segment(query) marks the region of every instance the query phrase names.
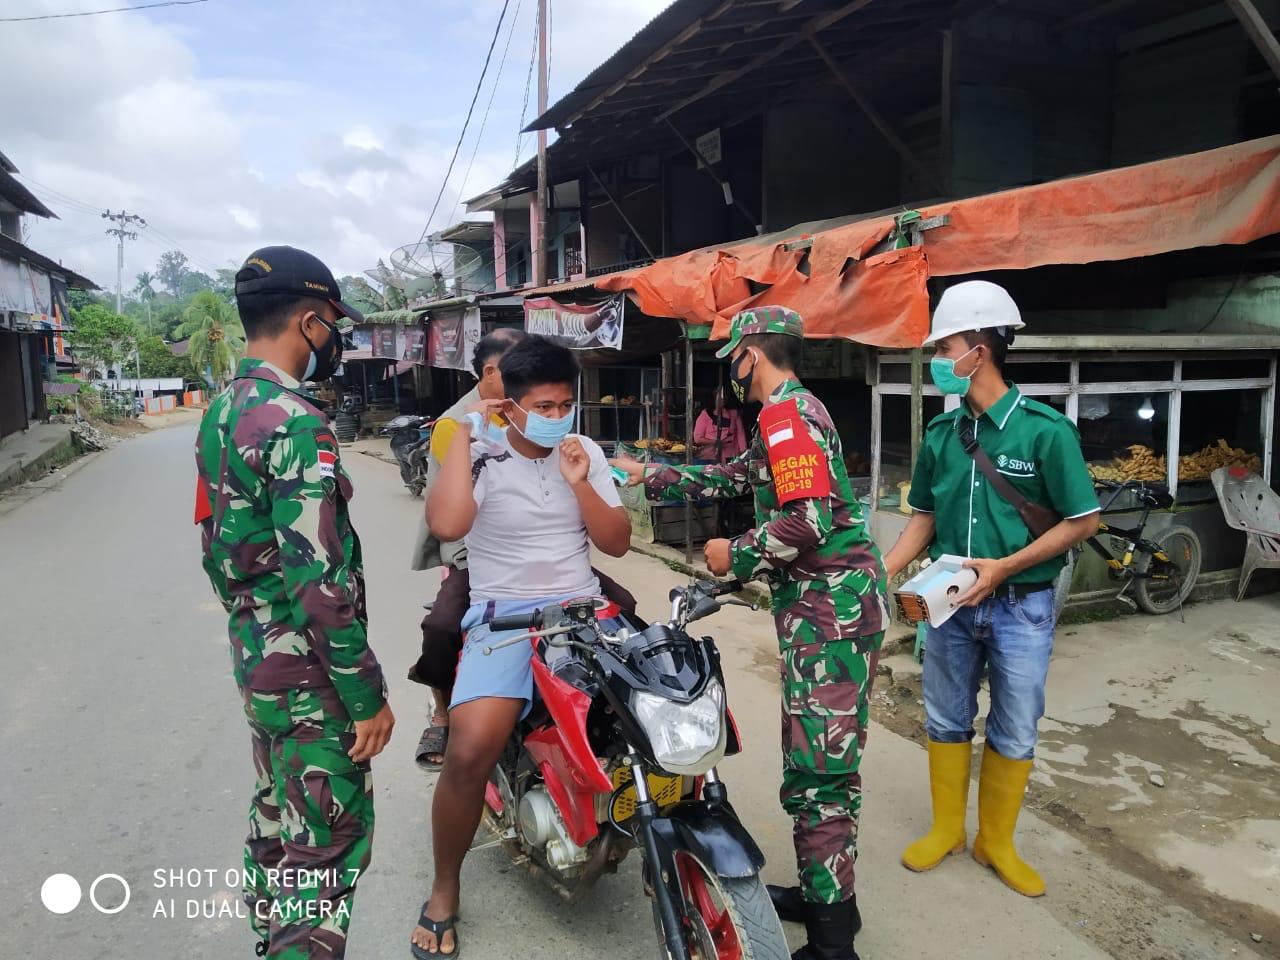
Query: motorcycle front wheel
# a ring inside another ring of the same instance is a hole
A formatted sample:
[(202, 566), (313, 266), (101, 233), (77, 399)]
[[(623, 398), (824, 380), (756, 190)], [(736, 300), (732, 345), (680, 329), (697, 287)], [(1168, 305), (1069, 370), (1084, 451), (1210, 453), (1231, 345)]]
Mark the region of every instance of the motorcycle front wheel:
[[(677, 852), (676, 863), (685, 903), (684, 937), (691, 960), (789, 960), (790, 954), (782, 928), (764, 884), (759, 876), (740, 878), (719, 877), (689, 853)], [(661, 949), (665, 955), (667, 951), (655, 900), (654, 911)]]

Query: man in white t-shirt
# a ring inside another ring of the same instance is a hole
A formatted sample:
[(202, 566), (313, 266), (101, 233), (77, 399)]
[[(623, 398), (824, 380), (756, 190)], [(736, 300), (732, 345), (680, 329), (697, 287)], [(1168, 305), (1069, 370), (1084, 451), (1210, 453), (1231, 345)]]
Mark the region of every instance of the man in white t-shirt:
[[(612, 556), (624, 556), (630, 545), (630, 525), (602, 450), (589, 438), (571, 435), (579, 366), (571, 351), (541, 336), (528, 336), (505, 352), (499, 363), (506, 400), (482, 402), (457, 431), (427, 503), (428, 524), (445, 541), (465, 538), (470, 572), (470, 606), (462, 624), (466, 637), (450, 704), (450, 738), (432, 809), (435, 870), (432, 891), (410, 940), (413, 954), (425, 958), (449, 957), (458, 949), (454, 927), (460, 899), (460, 868), (480, 820), (486, 782), (518, 720), (528, 711), (533, 693), (530, 645), (518, 644), (482, 654), (510, 634), (493, 633), (488, 624), (495, 617), (530, 612), (547, 604), (600, 593), (590, 562), (591, 545)], [(511, 426), (500, 431), (487, 420), (490, 413), (500, 413)]]

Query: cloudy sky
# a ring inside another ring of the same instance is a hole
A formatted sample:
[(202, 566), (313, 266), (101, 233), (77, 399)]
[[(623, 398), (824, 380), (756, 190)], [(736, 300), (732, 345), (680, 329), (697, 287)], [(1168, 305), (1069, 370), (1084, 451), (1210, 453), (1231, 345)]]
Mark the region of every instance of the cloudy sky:
[[(458, 135), (504, 0), (207, 0), (196, 5), (36, 22), (0, 22), (0, 91), (0, 149), (20, 168), (20, 178), (60, 216), (59, 221), (27, 217), (29, 245), (114, 290), (116, 249), (99, 212), (124, 209), (144, 216), (150, 227), (126, 245), (125, 288), (165, 250), (179, 248), (202, 270), (237, 265), (253, 247), (289, 242), (315, 251), (339, 274), (358, 272), (422, 233)], [(431, 230), (461, 219), (458, 196), (472, 196), (500, 181), (513, 166), (534, 36), (536, 0), (509, 0), (507, 17), (466, 139)], [(551, 103), (565, 93), (662, 9), (670, 0), (552, 0)], [(0, 17), (102, 9), (146, 0), (3, 0)], [(529, 158), (536, 138), (525, 136), (519, 157)], [(479, 127), (492, 91), (494, 100), (482, 133)], [(507, 51), (496, 90), (492, 80)], [(526, 120), (536, 112), (533, 90)]]

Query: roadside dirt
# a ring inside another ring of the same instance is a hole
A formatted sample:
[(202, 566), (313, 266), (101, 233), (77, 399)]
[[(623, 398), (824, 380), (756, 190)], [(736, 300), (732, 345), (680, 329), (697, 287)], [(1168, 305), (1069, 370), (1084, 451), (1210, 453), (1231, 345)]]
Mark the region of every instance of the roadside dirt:
[[(1274, 770), (1280, 763), (1280, 750), (1249, 717), (1205, 713), (1199, 704), (1173, 711), (1167, 719), (1146, 716), (1116, 701), (1106, 723), (1074, 724), (1045, 717), (1035, 773), (1028, 791), (1028, 807), (1060, 825), (1112, 869), (1103, 876), (1079, 857), (1067, 875), (1085, 867), (1090, 875), (1050, 892), (1050, 908), (1065, 922), (1076, 922), (1090, 939), (1114, 956), (1147, 960), (1222, 957), (1257, 949), (1267, 956), (1280, 956), (1280, 915), (1266, 885), (1246, 869), (1245, 849), (1255, 859), (1259, 848), (1280, 859), (1280, 838), (1276, 832), (1280, 795)], [(907, 654), (883, 661), (872, 706), (873, 718), (898, 734), (925, 744), (920, 666)], [(1205, 952), (1206, 944), (1190, 935), (1179, 917), (1183, 910), (1213, 925), (1223, 936), (1220, 952)], [(1145, 881), (1168, 899), (1153, 903), (1125, 875)], [(981, 738), (985, 724), (979, 719), (976, 731)], [(979, 713), (986, 714), (985, 693)], [(976, 804), (976, 786), (969, 801)]]

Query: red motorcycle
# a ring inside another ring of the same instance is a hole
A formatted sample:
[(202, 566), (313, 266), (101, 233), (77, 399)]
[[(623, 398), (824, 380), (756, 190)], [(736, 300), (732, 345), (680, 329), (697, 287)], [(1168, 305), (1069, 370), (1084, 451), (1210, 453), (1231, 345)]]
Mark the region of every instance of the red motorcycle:
[(642, 851), (645, 892), (651, 899), (661, 955), (676, 960), (788, 960), (783, 930), (759, 874), (765, 858), (734, 812), (715, 767), (724, 756), (740, 752), (739, 736), (727, 707), (719, 653), (710, 637), (695, 639), (685, 628), (736, 599), (721, 599), (741, 589), (741, 582), (700, 581), (671, 591), (671, 621), (649, 625), (596, 597), (549, 606), (530, 615), (495, 618), (494, 631), (529, 628), (530, 632), (485, 649), (532, 641), (536, 696), (534, 708), (514, 733), (486, 788), (484, 827), (475, 846), (503, 845), (515, 863), (528, 867), (571, 901), (589, 889), (604, 872), (612, 873), (634, 846)]

